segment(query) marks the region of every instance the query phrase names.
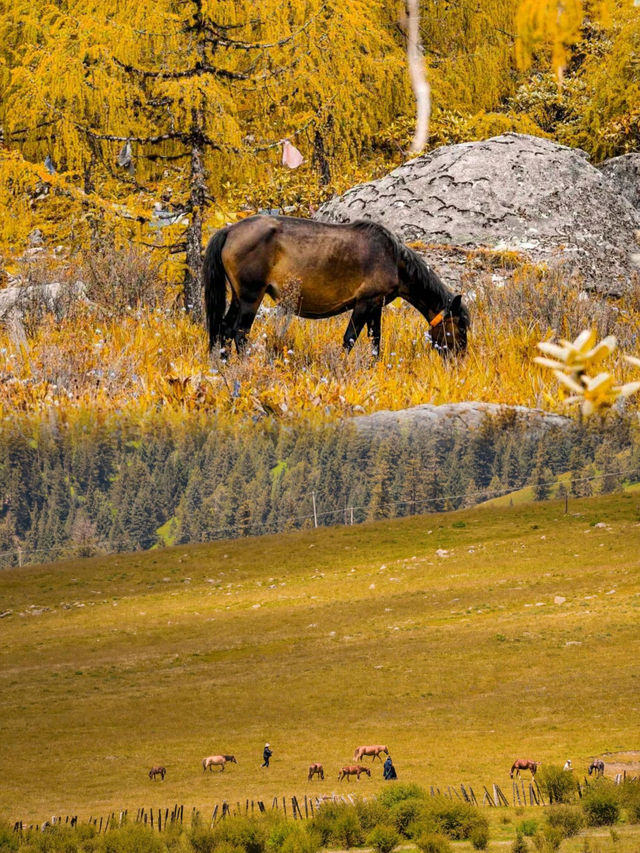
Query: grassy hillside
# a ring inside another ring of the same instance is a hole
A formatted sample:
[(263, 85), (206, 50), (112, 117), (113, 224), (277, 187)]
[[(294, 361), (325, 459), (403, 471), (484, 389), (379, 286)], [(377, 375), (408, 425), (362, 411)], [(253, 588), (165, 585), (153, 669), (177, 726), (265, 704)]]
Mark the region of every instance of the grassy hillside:
[[(571, 757), (578, 772), (585, 773), (588, 757), (606, 751), (637, 749), (640, 495), (627, 494), (570, 502), (568, 516), (560, 503), (473, 510), (382, 523), (8, 570), (0, 573), (1, 696), (0, 815), (37, 820), (55, 813), (77, 813), (83, 818), (112, 809), (178, 803), (207, 809), (220, 800), (338, 790), (337, 771), (361, 742), (387, 742), (402, 780), (427, 784), (498, 782), (509, 789), (508, 768), (518, 755), (556, 763)], [(222, 774), (202, 774), (201, 758), (214, 752), (234, 752), (239, 762)], [(325, 763), (327, 781), (306, 784), (306, 767), (311, 760)], [(380, 769), (348, 788), (365, 793), (382, 785)], [(165, 783), (151, 783), (145, 773), (158, 761), (169, 768)], [(259, 768), (264, 741), (271, 742), (275, 757), (268, 772)]]

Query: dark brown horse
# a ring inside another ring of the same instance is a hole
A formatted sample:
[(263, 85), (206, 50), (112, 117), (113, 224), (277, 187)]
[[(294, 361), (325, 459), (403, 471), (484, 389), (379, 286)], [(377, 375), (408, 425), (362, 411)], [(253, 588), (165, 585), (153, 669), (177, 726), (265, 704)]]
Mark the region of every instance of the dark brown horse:
[(212, 771), (213, 766), (220, 766), (221, 772), (224, 771), (226, 763), (238, 763), (233, 755), (215, 755), (207, 757), (202, 760), (203, 771), (209, 770)]
[(596, 776), (603, 776), (605, 768), (605, 762), (601, 759), (594, 759), (591, 763), (588, 769), (588, 774), (591, 776), (594, 771)]
[[(239, 352), (243, 350), (254, 319), (265, 295), (285, 300), (292, 312), (304, 318), (325, 318), (349, 311), (353, 311), (343, 338), (344, 349), (350, 351), (366, 323), (375, 356), (379, 355), (382, 307), (401, 296), (423, 314), (429, 324), (432, 344), (442, 355), (465, 352), (470, 315), (461, 302), (461, 296), (450, 291), (419, 255), (407, 247), (382, 225), (369, 221), (335, 224), (284, 216), (253, 216), (218, 231), (208, 244), (204, 258), (203, 277), (210, 350), (218, 346), (223, 357), (228, 356), (227, 343), (233, 339)], [(230, 304), (225, 314), (227, 281), (231, 292)]]
[(514, 771), (516, 777), (519, 777), (522, 770), (526, 770), (530, 771), (531, 775), (535, 776), (537, 769), (542, 763), (526, 759), (517, 759), (512, 765), (510, 773), (510, 778), (514, 778)]
[(352, 775), (356, 776), (357, 780), (359, 780), (361, 774), (366, 773), (370, 778), (371, 772), (368, 767), (361, 765), (350, 765), (342, 767), (339, 773), (338, 780), (341, 781), (345, 778), (349, 780)]
[(320, 779), (324, 780), (324, 776), (323, 765), (319, 763), (313, 763), (309, 766), (308, 775), (309, 782), (316, 773)]
[(150, 769), (148, 774), (150, 779), (155, 779), (156, 775), (160, 775), (162, 780), (164, 780), (166, 773), (166, 768), (163, 766), (155, 766)]

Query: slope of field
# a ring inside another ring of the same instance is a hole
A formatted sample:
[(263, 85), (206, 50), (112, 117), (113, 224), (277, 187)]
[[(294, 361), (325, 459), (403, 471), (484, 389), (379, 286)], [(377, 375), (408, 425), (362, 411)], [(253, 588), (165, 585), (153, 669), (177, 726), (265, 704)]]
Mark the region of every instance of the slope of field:
[[(217, 802), (339, 790), (337, 773), (359, 743), (388, 743), (402, 781), (442, 785), (464, 782), (509, 786), (508, 769), (517, 756), (558, 763), (570, 757), (578, 773), (584, 773), (590, 755), (638, 748), (640, 568), (640, 495), (626, 494), (572, 502), (567, 515), (561, 502), (474, 510), (381, 523), (15, 569), (0, 573), (0, 696), (0, 816), (38, 821), (52, 814), (106, 814), (107, 810), (178, 803), (207, 809)], [(215, 752), (234, 752), (239, 762), (220, 774), (202, 774), (201, 758)], [(370, 793), (382, 786), (380, 767), (348, 789)], [(324, 762), (326, 782), (305, 782), (308, 762)], [(166, 764), (165, 782), (151, 783), (145, 774), (153, 763)], [(270, 769), (259, 768), (265, 740), (275, 751)]]

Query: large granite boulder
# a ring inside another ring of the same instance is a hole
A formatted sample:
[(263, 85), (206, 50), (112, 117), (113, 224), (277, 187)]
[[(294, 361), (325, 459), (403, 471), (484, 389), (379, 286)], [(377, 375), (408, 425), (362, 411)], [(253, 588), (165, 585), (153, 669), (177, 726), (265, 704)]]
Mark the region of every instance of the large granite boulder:
[(606, 160), (599, 168), (611, 185), (614, 191), (625, 197), (640, 212), (640, 153), (631, 153)]
[(523, 260), (563, 265), (568, 275), (579, 274), (586, 289), (617, 295), (624, 293), (636, 269), (634, 257), (638, 250), (635, 234), (640, 227), (640, 214), (626, 194), (615, 188), (608, 170), (602, 171), (590, 164), (584, 151), (564, 147), (546, 139), (510, 132), (484, 141), (444, 146), (408, 162), (381, 179), (355, 187), (321, 206), (315, 217), (329, 221), (341, 222), (364, 218), (379, 221), (407, 242), (418, 241), (425, 244), (425, 257), (447, 280), (459, 278), (466, 257), (476, 249), (521, 253)]

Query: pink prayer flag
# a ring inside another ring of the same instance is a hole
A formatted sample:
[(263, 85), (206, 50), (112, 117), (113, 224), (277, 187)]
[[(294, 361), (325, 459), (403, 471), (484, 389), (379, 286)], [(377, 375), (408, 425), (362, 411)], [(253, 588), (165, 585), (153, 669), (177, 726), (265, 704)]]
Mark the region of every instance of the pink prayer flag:
[(282, 160), (282, 164), (292, 169), (294, 169), (301, 165), (304, 159), (299, 150), (287, 139), (282, 140), (283, 149)]

